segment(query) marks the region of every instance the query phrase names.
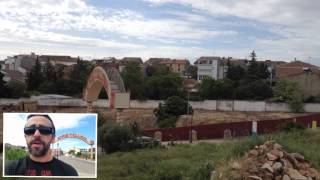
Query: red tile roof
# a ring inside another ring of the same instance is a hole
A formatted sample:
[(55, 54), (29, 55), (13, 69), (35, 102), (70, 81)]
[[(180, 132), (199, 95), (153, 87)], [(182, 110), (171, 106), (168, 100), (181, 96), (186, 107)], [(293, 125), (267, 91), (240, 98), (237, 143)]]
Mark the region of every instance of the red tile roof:
[(164, 60), (160, 61), (160, 64), (186, 64), (184, 65), (188, 64), (189, 61), (187, 60), (180, 60), (175, 59), (171, 60)]
[(282, 64), (278, 66), (276, 66), (276, 74), (277, 78), (281, 78), (290, 76), (299, 75), (306, 72), (306, 71), (310, 71), (317, 74), (320, 74), (320, 68), (314, 65), (300, 61), (293, 61), (291, 62), (286, 64)]

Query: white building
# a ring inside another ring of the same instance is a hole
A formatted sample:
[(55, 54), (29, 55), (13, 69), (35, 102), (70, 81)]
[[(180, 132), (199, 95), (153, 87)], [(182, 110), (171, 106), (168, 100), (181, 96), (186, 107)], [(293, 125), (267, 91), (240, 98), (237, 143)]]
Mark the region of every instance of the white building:
[(200, 81), (206, 77), (209, 77), (216, 80), (218, 79), (222, 79), (224, 78), (227, 71), (227, 67), (224, 61), (227, 59), (214, 56), (209, 56), (211, 57), (200, 57), (195, 63), (198, 69), (198, 76), (197, 80)]

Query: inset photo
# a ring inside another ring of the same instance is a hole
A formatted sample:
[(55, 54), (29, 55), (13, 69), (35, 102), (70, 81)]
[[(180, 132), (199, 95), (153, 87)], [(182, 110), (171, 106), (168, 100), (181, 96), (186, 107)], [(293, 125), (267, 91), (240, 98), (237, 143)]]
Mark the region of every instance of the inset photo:
[(97, 178), (97, 157), (96, 153), (97, 147), (97, 114), (65, 113), (3, 113), (3, 177), (39, 177), (43, 176), (50, 177), (57, 177)]

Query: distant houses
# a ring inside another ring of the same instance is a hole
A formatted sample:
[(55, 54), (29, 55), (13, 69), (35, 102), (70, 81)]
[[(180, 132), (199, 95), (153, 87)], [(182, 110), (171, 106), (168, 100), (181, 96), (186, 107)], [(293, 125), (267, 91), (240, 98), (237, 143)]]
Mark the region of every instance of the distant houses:
[[(142, 72), (146, 73), (147, 66), (166, 66), (171, 71), (178, 74), (185, 79), (190, 79), (191, 75), (191, 69), (196, 73), (192, 77), (197, 81), (186, 81), (185, 86), (196, 87), (199, 82), (207, 77), (218, 80), (226, 77), (228, 70), (228, 64), (239, 66), (245, 69), (249, 66), (251, 60), (243, 59), (238, 59), (230, 57), (206, 56), (201, 56), (191, 65), (189, 60), (183, 59), (158, 58), (156, 57), (150, 58), (144, 62), (141, 57), (126, 57), (119, 59), (111, 57), (100, 59), (96, 59), (89, 61), (94, 65), (106, 68), (112, 67), (118, 69), (121, 73), (129, 63), (134, 63), (141, 67)], [(256, 61), (259, 63), (263, 63), (267, 66), (270, 73), (269, 79), (271, 83), (281, 79), (286, 79), (297, 83), (302, 92), (307, 96), (318, 96), (320, 89), (320, 68), (316, 66), (300, 61), (294, 61), (290, 62), (266, 60), (264, 61)], [(0, 61), (1, 71), (4, 75), (3, 79), (7, 82), (13, 80), (25, 82), (26, 77), (34, 65), (37, 59), (38, 59), (42, 65), (49, 61), (52, 65), (64, 65), (65, 77), (72, 70), (74, 66), (80, 58), (79, 57), (48, 55), (37, 55), (34, 53), (29, 54), (23, 54), (7, 57), (4, 61)]]

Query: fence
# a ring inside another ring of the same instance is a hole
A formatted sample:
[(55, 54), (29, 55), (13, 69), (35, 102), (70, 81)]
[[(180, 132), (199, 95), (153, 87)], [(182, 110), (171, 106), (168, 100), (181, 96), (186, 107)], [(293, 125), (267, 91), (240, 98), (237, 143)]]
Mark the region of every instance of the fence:
[[(225, 130), (230, 130), (232, 137), (236, 137), (245, 136), (251, 135), (252, 131), (252, 121), (245, 121), (243, 122), (221, 123), (217, 124), (201, 125), (193, 126), (192, 129), (197, 132), (197, 139), (217, 139), (224, 138)], [(294, 118), (290, 118), (275, 120), (263, 120), (257, 122), (257, 133), (262, 134), (274, 132), (279, 129), (282, 124), (288, 122), (295, 122), (305, 127), (311, 127), (313, 121), (317, 121), (317, 127), (320, 127), (320, 113), (316, 113), (318, 114), (313, 114)], [(144, 133), (146, 135), (152, 137), (154, 136), (155, 132), (160, 131), (162, 134), (162, 141), (181, 140), (189, 140), (189, 133), (192, 127), (179, 127), (177, 128), (166, 128), (145, 130)]]

